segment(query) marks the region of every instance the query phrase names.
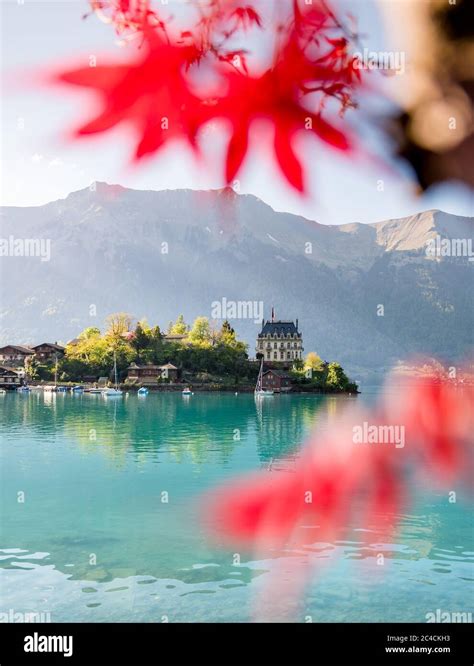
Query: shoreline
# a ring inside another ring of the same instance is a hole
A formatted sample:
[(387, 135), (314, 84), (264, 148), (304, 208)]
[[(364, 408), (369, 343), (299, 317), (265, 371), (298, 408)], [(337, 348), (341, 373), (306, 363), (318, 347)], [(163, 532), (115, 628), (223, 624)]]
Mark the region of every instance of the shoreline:
[[(230, 385), (208, 384), (172, 384), (170, 383), (157, 386), (120, 384), (118, 386), (122, 391), (132, 393), (137, 393), (140, 388), (147, 388), (150, 393), (178, 393), (182, 392), (184, 388), (189, 388), (195, 393), (254, 393), (255, 387), (252, 385)], [(274, 395), (287, 395), (304, 394), (327, 395), (357, 395), (361, 393), (360, 391), (330, 390), (314, 387), (308, 387), (302, 388), (293, 387), (289, 390), (279, 391), (275, 391)], [(70, 382), (58, 382), (57, 386), (69, 389), (75, 386), (83, 386), (86, 392), (92, 388), (99, 388), (91, 384), (85, 384)], [(33, 388), (42, 389), (50, 383), (30, 382), (27, 385)]]

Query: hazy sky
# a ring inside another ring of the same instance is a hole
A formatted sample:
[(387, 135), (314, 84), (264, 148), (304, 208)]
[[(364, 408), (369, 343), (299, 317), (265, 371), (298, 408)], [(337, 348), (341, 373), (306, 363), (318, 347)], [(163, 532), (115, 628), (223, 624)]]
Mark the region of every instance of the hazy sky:
[[(93, 16), (80, 20), (88, 8), (86, 0), (59, 0), (52, 2), (33, 0), (1, 0), (2, 22), (2, 82), (1, 154), (2, 158), (1, 203), (5, 205), (38, 205), (66, 196), (69, 192), (83, 188), (96, 180), (142, 189), (188, 188), (203, 189), (221, 187), (219, 170), (196, 165), (184, 147), (175, 147), (135, 168), (128, 167), (132, 146), (130, 132), (123, 128), (80, 142), (65, 141), (65, 133), (88, 116), (93, 98), (87, 92), (76, 89), (55, 89), (16, 85), (21, 73), (40, 68), (87, 61), (89, 55), (119, 57), (124, 53), (114, 42), (113, 30)], [(445, 185), (421, 197), (417, 196), (408, 170), (385, 170), (369, 162), (362, 164), (337, 156), (317, 141), (308, 141), (300, 148), (309, 167), (310, 196), (304, 199), (293, 193), (280, 178), (268, 156), (253, 153), (241, 177), (242, 191), (255, 194), (276, 209), (297, 213), (324, 223), (367, 222), (402, 216), (430, 208), (437, 208), (463, 215), (473, 215), (472, 195), (466, 188)], [(336, 4), (349, 9), (357, 17), (367, 48), (378, 50), (389, 48), (376, 0), (346, 0)], [(380, 154), (380, 142), (373, 136), (374, 128), (369, 127), (367, 139)], [(390, 78), (389, 85), (403, 85), (403, 76)], [(363, 102), (362, 112), (367, 118), (372, 101)], [(381, 178), (384, 182), (383, 193), (376, 188)], [(221, 141), (212, 148), (219, 155)]]

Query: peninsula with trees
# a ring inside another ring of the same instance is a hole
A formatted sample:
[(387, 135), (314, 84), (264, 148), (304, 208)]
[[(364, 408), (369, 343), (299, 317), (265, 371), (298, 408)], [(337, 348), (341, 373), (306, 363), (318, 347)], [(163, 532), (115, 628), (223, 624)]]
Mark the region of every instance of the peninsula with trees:
[(357, 393), (357, 385), (350, 381), (339, 363), (323, 361), (314, 351), (303, 355), (302, 335), (298, 330), (298, 322), (274, 321), (262, 322), (262, 329), (257, 338), (255, 358), (249, 357), (248, 345), (237, 337), (236, 332), (227, 319), (218, 324), (204, 316), (199, 316), (189, 325), (181, 314), (163, 330), (157, 325), (149, 325), (145, 318), (135, 322), (132, 316), (122, 312), (107, 316), (105, 331), (90, 326), (63, 346), (56, 343), (44, 343), (35, 347), (9, 345), (0, 350), (0, 362), (6, 366), (21, 365), (7, 355), (9, 349), (23, 349), (24, 355), (19, 354), (14, 358), (23, 358), (24, 376), (29, 383), (49, 383), (54, 380), (64, 384), (106, 384), (112, 380), (112, 369), (116, 363), (120, 385), (127, 389), (137, 389), (144, 386), (152, 390), (180, 390), (187, 384), (198, 390), (221, 390), (252, 391), (262, 362), (264, 385), (276, 392)]

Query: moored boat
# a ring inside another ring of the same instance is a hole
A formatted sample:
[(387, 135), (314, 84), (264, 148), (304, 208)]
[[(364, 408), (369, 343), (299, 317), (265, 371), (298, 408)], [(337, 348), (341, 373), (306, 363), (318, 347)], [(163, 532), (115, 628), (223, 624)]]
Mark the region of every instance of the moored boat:
[(138, 389), (137, 394), (139, 396), (144, 396), (148, 395), (149, 391), (148, 388), (144, 387), (140, 387), (142, 388)]
[(110, 387), (103, 390), (103, 395), (107, 397), (120, 397), (123, 395), (123, 391), (118, 388), (118, 375), (117, 370), (116, 353), (114, 349), (114, 383), (115, 381), (114, 387)]
[(51, 392), (59, 392), (59, 389), (64, 387), (58, 387), (57, 383), (58, 371), (58, 359), (56, 354), (55, 361), (55, 368), (54, 381), (54, 385), (47, 385), (43, 387), (43, 390), (48, 393)]
[(102, 392), (103, 395), (107, 397), (120, 396), (124, 395), (123, 394), (123, 393), (120, 389), (112, 387), (105, 389)]
[(262, 358), (258, 376), (254, 393), (255, 397), (261, 398), (270, 397), (274, 396), (274, 391), (269, 389), (263, 389), (263, 358)]
[(184, 390), (183, 388), (182, 395), (185, 396), (189, 396), (193, 395), (193, 393), (187, 386)]

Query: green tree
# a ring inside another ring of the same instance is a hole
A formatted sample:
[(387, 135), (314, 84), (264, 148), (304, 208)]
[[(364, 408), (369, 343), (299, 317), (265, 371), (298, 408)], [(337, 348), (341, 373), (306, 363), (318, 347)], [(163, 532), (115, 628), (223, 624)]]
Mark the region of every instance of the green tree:
[(190, 331), (188, 337), (189, 342), (194, 345), (199, 346), (209, 346), (211, 342), (211, 333), (209, 321), (207, 317), (201, 316), (196, 318)]
[(27, 360), (25, 363), (25, 369), (28, 376), (31, 380), (36, 380), (40, 379), (40, 374), (39, 369), (40, 365), (38, 361), (35, 357), (32, 357), (31, 360)]
[(225, 320), (222, 325), (220, 332), (219, 339), (224, 345), (231, 346), (235, 345), (236, 341), (236, 335), (235, 331), (227, 320)]
[(153, 341), (161, 341), (163, 336), (160, 329), (161, 328), (157, 325), (150, 329), (150, 336)]
[(135, 328), (134, 336), (131, 342), (132, 346), (136, 349), (138, 357), (144, 351), (150, 347), (151, 341), (151, 332), (148, 327), (148, 331), (145, 329), (141, 322), (138, 322)]
[(133, 320), (132, 316), (124, 312), (120, 312), (109, 315), (106, 320), (107, 324), (107, 328), (106, 335), (117, 337), (121, 336), (131, 330)]
[(64, 377), (68, 381), (80, 381), (84, 379), (84, 377), (96, 374), (104, 374), (100, 372), (96, 372), (92, 366), (81, 359), (75, 358), (65, 355), (59, 362), (59, 377)]
[(343, 369), (339, 363), (335, 362), (331, 362), (328, 366), (328, 370), (327, 374), (326, 383), (327, 386), (334, 389), (345, 390), (348, 388), (349, 381)]
[(88, 327), (81, 332), (78, 337), (80, 339), (87, 339), (100, 337), (101, 333), (99, 328), (95, 327)]
[(145, 333), (150, 334), (152, 329), (148, 323), (147, 319), (145, 317), (143, 318), (137, 322), (137, 326), (139, 323), (141, 327)]
[(309, 352), (305, 358), (304, 365), (304, 369), (310, 369), (318, 372), (323, 370), (324, 364), (322, 360), (318, 354), (314, 352)]
[(107, 343), (104, 338), (99, 335), (87, 333), (88, 329), (79, 335), (77, 344), (70, 344), (66, 346), (65, 355), (68, 359), (79, 360), (93, 367), (102, 367), (107, 353)]
[(189, 332), (189, 328), (184, 319), (184, 315), (180, 314), (174, 324), (172, 324), (168, 332), (173, 335), (185, 335)]

